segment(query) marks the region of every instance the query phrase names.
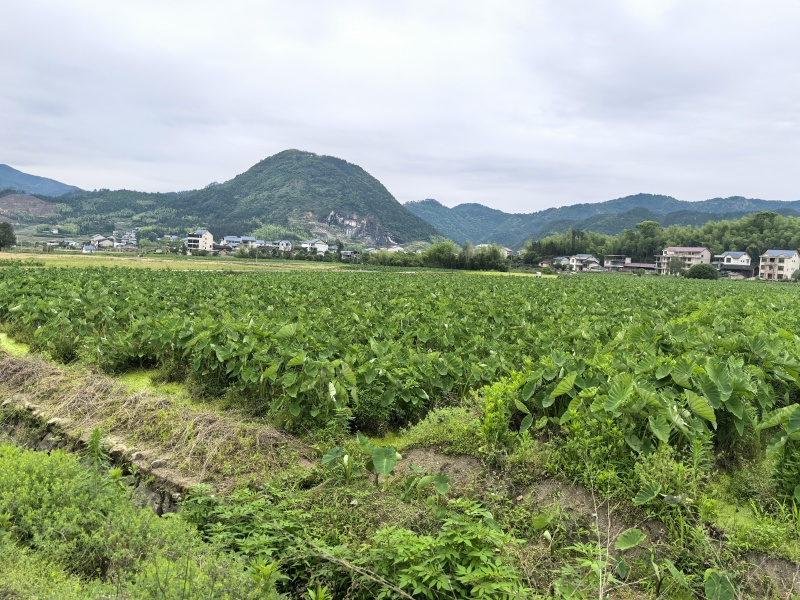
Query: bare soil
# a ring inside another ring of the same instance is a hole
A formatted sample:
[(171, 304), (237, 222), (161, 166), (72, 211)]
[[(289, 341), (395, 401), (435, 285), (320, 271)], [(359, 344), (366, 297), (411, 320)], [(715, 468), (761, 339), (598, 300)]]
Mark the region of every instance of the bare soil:
[(473, 457), (467, 456), (452, 456), (443, 454), (427, 448), (415, 448), (407, 451), (403, 455), (404, 461), (402, 466), (398, 467), (398, 471), (404, 474), (409, 474), (410, 472), (406, 465), (411, 462), (415, 467), (422, 467), (430, 474), (442, 473), (448, 475), (452, 489), (463, 489), (469, 487), (478, 481), (483, 470), (479, 461)]
[(28, 213), (34, 217), (46, 217), (56, 214), (56, 203), (48, 202), (27, 194), (11, 194), (0, 198), (0, 215), (7, 215), (23, 213)]

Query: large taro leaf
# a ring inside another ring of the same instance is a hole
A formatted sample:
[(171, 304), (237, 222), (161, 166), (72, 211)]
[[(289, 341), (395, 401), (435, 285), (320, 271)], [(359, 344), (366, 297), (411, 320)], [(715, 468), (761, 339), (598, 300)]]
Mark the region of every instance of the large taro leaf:
[(392, 473), (398, 461), (398, 456), (399, 456), (394, 447), (390, 446), (386, 446), (384, 447), (375, 447), (372, 452), (372, 459), (375, 471), (380, 474), (386, 476)]

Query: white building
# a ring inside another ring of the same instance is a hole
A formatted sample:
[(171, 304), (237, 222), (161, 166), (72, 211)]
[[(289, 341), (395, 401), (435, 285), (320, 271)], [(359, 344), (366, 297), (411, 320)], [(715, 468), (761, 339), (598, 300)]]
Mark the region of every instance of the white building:
[(768, 250), (760, 256), (760, 263), (759, 278), (763, 280), (790, 280), (794, 272), (800, 268), (800, 254), (795, 250)]
[(683, 269), (686, 270), (697, 264), (711, 264), (711, 253), (706, 247), (668, 247), (663, 249), (661, 254), (655, 255), (656, 263), (656, 271), (660, 274), (669, 274), (669, 265), (671, 260), (676, 258), (680, 260)]
[(597, 258), (590, 254), (576, 254), (576, 255), (569, 257), (569, 264), (572, 271), (579, 272), (596, 270), (596, 271), (601, 269), (600, 261)]
[(313, 248), (318, 254), (323, 254), (329, 250), (328, 244), (320, 239), (315, 239), (311, 240), (300, 242), (300, 247), (306, 249), (310, 252)]
[(213, 250), (213, 243), (214, 245), (213, 235), (207, 230), (198, 230), (188, 235), (186, 242), (186, 247), (190, 250), (206, 250), (208, 251)]

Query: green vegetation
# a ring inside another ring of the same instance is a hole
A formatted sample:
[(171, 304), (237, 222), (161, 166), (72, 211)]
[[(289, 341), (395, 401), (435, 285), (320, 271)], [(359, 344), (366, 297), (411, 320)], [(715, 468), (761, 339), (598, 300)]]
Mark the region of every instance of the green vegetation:
[(476, 250), (471, 244), (467, 244), (461, 249), (451, 241), (444, 241), (435, 244), (419, 253), (375, 251), (362, 255), (361, 260), (362, 264), (371, 265), (402, 267), (425, 267), (432, 268), (507, 272), (511, 266), (502, 249), (494, 245)]
[[(590, 232), (612, 236), (622, 233), (626, 229), (634, 230), (637, 223), (645, 221), (654, 222), (664, 228), (674, 226), (699, 228), (712, 221), (733, 220), (761, 211), (774, 211), (785, 216), (799, 216), (800, 202), (754, 200), (739, 197), (719, 198), (698, 202), (680, 201), (668, 196), (647, 194), (639, 194), (604, 202), (569, 205), (528, 214), (510, 214), (478, 204), (463, 204), (449, 209), (433, 199), (406, 203), (405, 207), (428, 222), (444, 235), (462, 245), (468, 241), (474, 243), (494, 242), (516, 248), (522, 246), (526, 240), (538, 240), (554, 235), (564, 234), (572, 230)], [(557, 251), (553, 256), (565, 253)]]
[[(292, 240), (315, 224), (324, 223), (334, 231), (356, 229), (359, 237), (370, 238), (380, 243), (391, 239), (400, 243), (415, 240), (429, 240), (437, 234), (431, 226), (402, 207), (380, 182), (359, 167), (337, 158), (293, 150), (288, 150), (263, 160), (245, 172), (224, 183), (210, 185), (203, 189), (176, 193), (154, 194), (123, 190), (111, 191), (77, 192), (60, 197), (60, 223), (76, 226), (81, 234), (111, 231), (117, 221), (148, 228), (144, 235), (157, 236), (168, 232), (181, 233), (202, 226), (211, 230), (217, 238), (227, 235), (239, 235), (257, 232), (275, 234), (283, 231)], [(344, 218), (360, 223), (356, 228), (346, 224)]]
[[(316, 451), (314, 467), (271, 470), (227, 496), (196, 488), (184, 503), (181, 517), (166, 520), (194, 526), (208, 546), (249, 574), (291, 598), (452, 598), (731, 597), (785, 597), (785, 583), (752, 575), (752, 553), (763, 553), (773, 560), (800, 561), (800, 335), (800, 300), (792, 287), (681, 278), (567, 277), (548, 279), (467, 274), (323, 273), (246, 274), (155, 272), (114, 269), (11, 269), (0, 280), (0, 316), (9, 334), (60, 361), (79, 361), (112, 373), (157, 367), (164, 379), (187, 382), (186, 389), (250, 416), (260, 416), (291, 429)], [(126, 422), (152, 428), (160, 413), (176, 414), (166, 404), (141, 400), (141, 415)], [(51, 553), (29, 544), (26, 550), (70, 573), (77, 572), (69, 549)], [(112, 479), (90, 459), (83, 478), (96, 490)], [(108, 575), (80, 571), (105, 585)]]
[(6, 222), (0, 222), (0, 250), (14, 246), (17, 242), (13, 227), (10, 223)]
[(255, 568), (222, 553), (201, 541), (196, 532), (181, 519), (158, 518), (149, 508), (137, 508), (132, 504), (126, 476), (120, 468), (109, 468), (107, 455), (101, 445), (99, 431), (94, 431), (82, 465), (75, 456), (56, 450), (49, 454), (25, 451), (11, 445), (0, 445), (0, 596), (12, 598), (263, 598), (276, 597), (273, 582), (262, 581), (263, 585), (254, 585)]
[(646, 221), (638, 223), (634, 229), (628, 229), (617, 235), (611, 236), (571, 229), (567, 233), (550, 236), (537, 241), (528, 242), (525, 247), (525, 262), (534, 262), (543, 258), (580, 253), (590, 253), (600, 257), (611, 254), (631, 256), (635, 262), (653, 262), (654, 256), (667, 246), (705, 246), (715, 255), (727, 250), (747, 251), (754, 263), (758, 264), (759, 256), (768, 249), (800, 249), (800, 217), (782, 216), (773, 212), (759, 212), (734, 221), (722, 221), (710, 222), (700, 227), (689, 227), (672, 226), (664, 228), (658, 222)]
[(707, 264), (696, 264), (689, 268), (686, 272), (684, 276), (690, 279), (702, 279), (713, 280), (719, 278), (719, 273), (714, 266)]

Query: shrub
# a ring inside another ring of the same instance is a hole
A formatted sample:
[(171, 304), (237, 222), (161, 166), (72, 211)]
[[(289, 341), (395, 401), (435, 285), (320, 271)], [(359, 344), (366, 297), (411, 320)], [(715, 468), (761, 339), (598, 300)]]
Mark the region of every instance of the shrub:
[[(105, 464), (99, 477), (97, 460), (102, 462), (103, 454), (95, 449), (88, 457), (92, 468), (85, 470), (76, 456), (57, 450), (48, 455), (25, 450), (9, 445), (0, 445), (0, 536), (4, 545), (0, 550), (0, 556), (11, 546), (32, 556), (31, 564), (52, 564), (65, 573), (71, 573), (90, 581), (103, 580), (126, 592), (123, 597), (150, 598), (179, 597), (252, 598), (275, 597), (270, 588), (254, 584), (248, 569), (234, 559), (221, 554), (200, 540), (196, 531), (182, 519), (157, 517), (149, 507), (136, 508), (129, 500), (118, 468), (109, 476)], [(87, 584), (86, 597), (91, 597), (91, 585)]]
[(719, 273), (716, 268), (709, 264), (695, 264), (684, 275), (684, 277), (692, 279), (704, 279), (713, 280), (719, 278)]

